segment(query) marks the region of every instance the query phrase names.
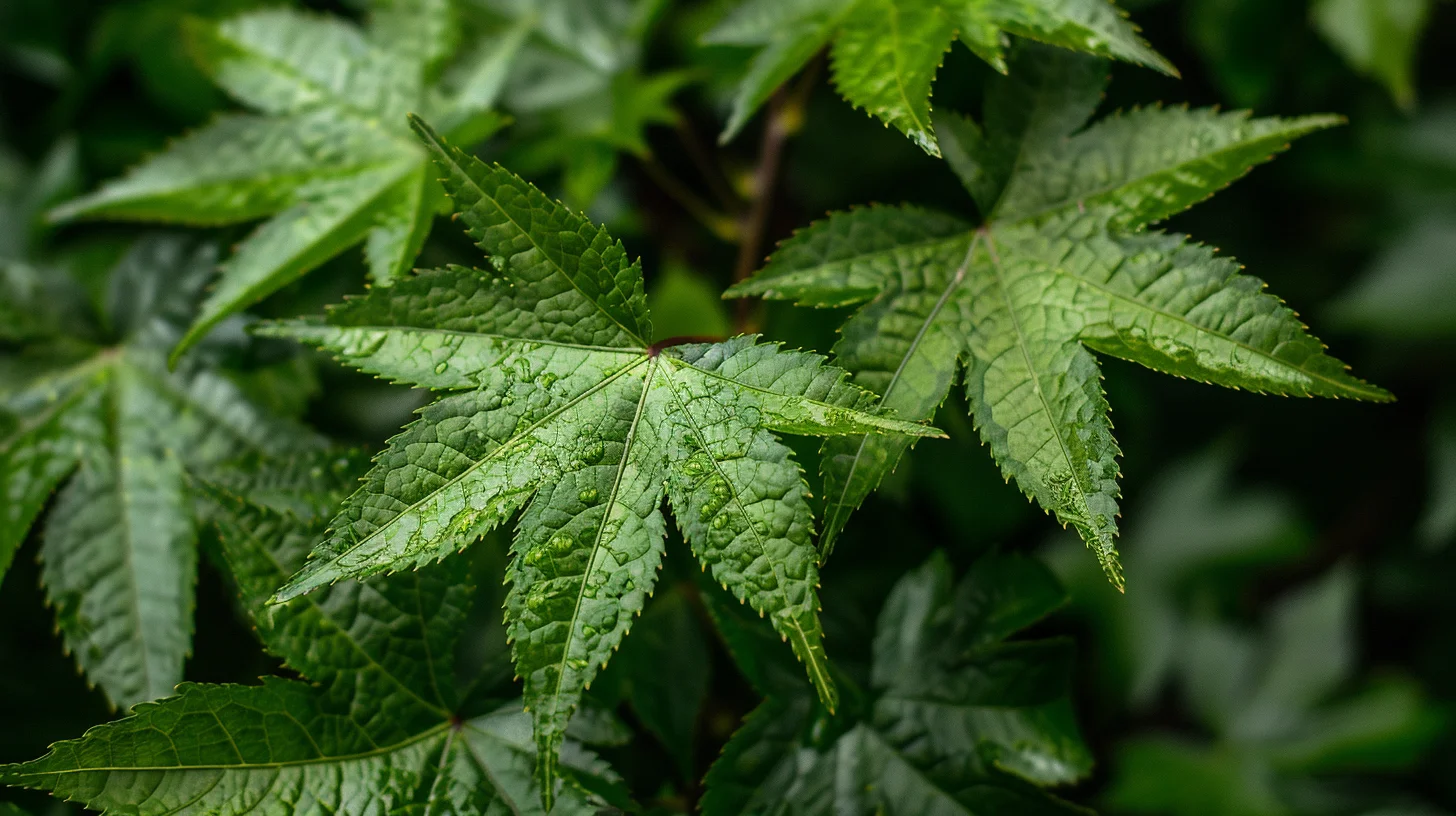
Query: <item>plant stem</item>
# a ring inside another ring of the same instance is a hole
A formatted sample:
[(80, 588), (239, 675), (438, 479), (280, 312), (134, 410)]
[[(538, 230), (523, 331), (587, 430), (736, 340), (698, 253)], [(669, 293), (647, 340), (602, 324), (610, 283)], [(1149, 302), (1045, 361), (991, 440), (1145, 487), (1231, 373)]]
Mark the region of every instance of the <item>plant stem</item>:
[(720, 164), (711, 153), (692, 125), (689, 118), (683, 115), (678, 115), (675, 122), (675, 129), (681, 143), (721, 207), (730, 212), (740, 212), (746, 204), (732, 187)]
[(739, 227), (732, 217), (720, 211), (703, 200), (686, 185), (679, 180), (652, 156), (639, 157), (639, 162), (653, 182), (680, 206), (719, 238), (730, 243), (739, 240)]
[[(747, 279), (753, 272), (760, 258), (785, 144), (789, 136), (796, 132), (801, 125), (808, 96), (815, 84), (822, 61), (822, 54), (807, 67), (791, 93), (784, 87), (775, 92), (770, 102), (759, 151), (759, 160), (753, 176), (750, 208), (743, 218), (739, 231), (739, 249), (732, 279), (734, 283)], [(740, 298), (735, 304), (735, 331), (743, 333), (752, 327), (755, 302)]]

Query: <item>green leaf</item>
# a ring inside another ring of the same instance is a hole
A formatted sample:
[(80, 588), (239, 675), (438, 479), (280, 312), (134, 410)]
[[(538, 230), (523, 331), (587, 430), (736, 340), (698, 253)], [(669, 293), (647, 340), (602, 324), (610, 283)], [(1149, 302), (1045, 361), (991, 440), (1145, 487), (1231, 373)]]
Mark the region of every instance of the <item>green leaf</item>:
[(222, 89), (259, 114), (226, 115), (184, 138), (119, 179), (52, 211), (53, 218), (105, 218), (209, 225), (269, 219), (237, 247), (218, 284), (173, 353), (172, 362), (224, 320), (355, 245), (365, 242), (372, 278), (384, 285), (409, 270), (428, 233), (439, 202), (437, 186), (430, 180), (426, 154), (409, 135), (405, 117), (410, 112), (430, 113), (464, 134), (481, 140), (501, 124), (499, 119), (480, 120), (494, 96), (469, 83), (456, 94), (445, 93), (436, 69), (456, 48), (453, 4), (447, 0), (380, 0), (363, 29), (342, 19), (284, 9), (255, 10), (218, 22), (195, 21), (189, 30), (196, 57)]
[(957, 37), (973, 52), (1004, 73), (1003, 42), (1007, 33), (1091, 54), (1121, 59), (1176, 75), (1174, 68), (1137, 36), (1136, 30), (1108, 0), (976, 0), (972, 2), (921, 2), (917, 0), (858, 0), (839, 4), (813, 0), (798, 2), (745, 1), (703, 37), (705, 43), (755, 46), (760, 48), (739, 88), (723, 140), (732, 138), (774, 89), (800, 70), (819, 49), (830, 44), (835, 86), (848, 101), (900, 130), (930, 155), (941, 155), (931, 117), (929, 100), (932, 82), (946, 51)]
[(324, 319), (274, 323), (264, 331), (321, 345), (350, 364), (395, 380), (446, 392), (379, 455), (363, 487), (348, 500), (308, 564), (277, 593), (283, 602), (338, 580), (422, 566), (464, 547), (523, 508), (508, 573), (507, 625), (535, 724), (541, 786), (548, 801), (554, 787), (556, 751), (581, 693), (617, 648), (652, 589), (664, 547), (666, 498), (696, 556), (735, 597), (769, 618), (798, 654), (824, 701), (834, 703), (815, 602), (817, 571), (808, 496), (799, 466), (773, 431), (819, 435), (879, 432), (934, 435), (938, 430), (882, 416), (869, 395), (816, 355), (779, 349), (746, 336), (715, 344), (653, 346), (640, 268), (606, 232), (506, 171), (469, 157), (417, 121), (471, 238), (490, 256), (490, 270), (456, 267), (427, 271), (332, 309)]
[(1059, 641), (1003, 642), (1006, 637), (1041, 618), (1062, 601), (1060, 591), (1043, 566), (1021, 557), (991, 557), (979, 561), (956, 588), (947, 562), (939, 555), (899, 580), (880, 614), (870, 684), (863, 710), (831, 719), (808, 697), (787, 692), (771, 693), (730, 741), (708, 775), (704, 814), (770, 813), (917, 814), (1081, 813), (1036, 788), (1075, 781), (1090, 772), (1091, 756), (1077, 734), (1066, 692), (1071, 666), (1069, 644)]
[(1408, 109), (1414, 106), (1416, 99), (1414, 84), (1417, 45), (1431, 12), (1432, 0), (1316, 0), (1310, 12), (1316, 28), (1354, 69), (1381, 82), (1399, 106)]
[[(285, 608), (265, 605), (274, 587), (301, 563), (322, 525), (235, 504), (220, 514), (220, 540), (244, 602), (267, 648), (312, 682), (267, 677), (257, 686), (183, 684), (177, 696), (137, 706), (130, 717), (92, 729), (78, 740), (59, 743), (41, 760), (0, 768), (5, 783), (45, 790), (101, 811), (137, 813), (325, 810), (329, 812), (452, 813), (541, 813), (531, 778), (533, 760), (528, 721), (517, 700), (467, 720), (454, 714), (453, 664), (472, 589), (463, 559), (400, 576), (342, 585)], [(616, 777), (596, 758), (573, 744), (565, 759), (570, 775), (555, 813), (588, 814), (605, 804), (582, 787), (613, 787)], [(314, 484), (338, 484), (337, 474), (328, 474)]]
[(1370, 269), (1330, 308), (1330, 317), (1348, 326), (1374, 335), (1410, 339), (1440, 339), (1456, 335), (1456, 277), (1456, 233), (1449, 218), (1434, 214), (1417, 220), (1375, 257)]
[[(1096, 567), (1082, 556), (1083, 544), (1069, 536), (1046, 556), (1094, 632), (1099, 672), (1109, 693), (1137, 711), (1156, 705), (1186, 651), (1205, 649), (1209, 655), (1195, 675), (1208, 691), (1207, 700), (1242, 700), (1243, 647), (1223, 642), (1222, 633), (1194, 625), (1182, 611), (1191, 586), (1198, 586), (1199, 578), (1229, 573), (1248, 575), (1299, 558), (1307, 549), (1307, 537), (1289, 500), (1268, 490), (1235, 489), (1236, 458), (1221, 448), (1166, 467), (1151, 480), (1126, 534), (1126, 578), (1138, 590), (1124, 595), (1112, 591)], [(1199, 706), (1200, 715), (1211, 716), (1214, 706)]]
[(654, 343), (683, 336), (712, 337), (727, 336), (731, 331), (731, 321), (717, 287), (703, 275), (695, 274), (686, 267), (676, 263), (669, 263), (659, 278), (655, 279), (653, 290), (648, 297), (648, 304), (653, 316)]
[[(23, 419), (0, 441), (0, 492), (6, 499), (0, 518), (0, 566), (7, 566), (53, 490), (61, 489), (42, 527), (42, 578), (64, 642), (90, 681), (100, 686), (112, 703), (123, 707), (169, 694), (180, 678), (191, 641), (197, 521), (188, 486), (188, 475), (201, 475), (237, 456), (251, 455), (263, 463), (276, 456), (316, 449), (320, 441), (310, 432), (272, 417), (245, 398), (240, 388), (214, 367), (215, 352), (204, 349), (184, 359), (178, 372), (167, 371), (164, 352), (190, 317), (217, 260), (214, 248), (174, 236), (158, 235), (139, 239), (111, 272), (105, 314), (55, 323), (83, 334), (66, 340), (76, 351), (46, 359), (27, 380), (0, 393), (0, 407)], [(25, 360), (36, 348), (24, 346), (0, 359)], [(99, 338), (87, 330), (86, 322), (109, 327)], [(37, 348), (49, 348), (58, 341), (48, 339)]]
[[(1337, 121), (1329, 117), (1249, 120), (1246, 115), (1156, 108), (1114, 117), (1075, 133), (1100, 97), (1102, 72), (1091, 59), (1056, 50), (1025, 48), (1015, 56), (1012, 76), (987, 92), (987, 132), (965, 123), (955, 126), (954, 167), (989, 218), (980, 227), (915, 207), (875, 208), (836, 213), (786, 242), (757, 276), (728, 290), (730, 296), (759, 295), (819, 306), (869, 302), (847, 320), (835, 350), (838, 360), (900, 416), (929, 419), (944, 400), (961, 369), (973, 418), (1003, 473), (1059, 520), (1080, 532), (1115, 586), (1123, 584), (1116, 552), (1118, 455), (1092, 349), (1178, 376), (1263, 393), (1387, 400), (1390, 395), (1349, 375), (1293, 313), (1232, 261), (1179, 235), (1135, 230), (1194, 204), (1245, 173), (1288, 140)], [(903, 437), (828, 440), (822, 467), (826, 483), (826, 553), (852, 511), (889, 474), (913, 440)]]
[(699, 714), (707, 698), (710, 675), (708, 648), (688, 594), (682, 587), (671, 587), (665, 592), (658, 592), (634, 628), (633, 637), (625, 642), (618, 659), (626, 670), (627, 699), (639, 721), (667, 747), (684, 781), (697, 781), (693, 758)]
[(1429, 486), (1425, 508), (1419, 527), (1420, 540), (1431, 549), (1447, 546), (1456, 536), (1456, 419), (1448, 410), (1433, 423), (1427, 448), (1429, 459)]

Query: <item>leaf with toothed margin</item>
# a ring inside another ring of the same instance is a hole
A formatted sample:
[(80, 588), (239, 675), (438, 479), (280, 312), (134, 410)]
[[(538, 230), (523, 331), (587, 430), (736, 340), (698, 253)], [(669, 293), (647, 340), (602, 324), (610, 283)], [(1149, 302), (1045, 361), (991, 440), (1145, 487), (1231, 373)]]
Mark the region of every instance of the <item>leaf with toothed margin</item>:
[[(411, 573), (340, 585), (287, 607), (266, 605), (275, 587), (304, 560), (325, 519), (310, 521), (240, 502), (219, 491), (217, 519), (224, 555), (244, 605), (267, 649), (311, 682), (271, 677), (254, 686), (183, 684), (174, 697), (137, 706), (128, 717), (92, 729), (79, 739), (58, 743), (40, 760), (0, 768), (0, 782), (42, 790), (101, 811), (133, 814), (287, 812), (430, 814), (543, 814), (532, 777), (534, 761), (529, 718), (515, 700), (478, 715), (461, 713), (455, 679), (456, 645), (464, 628), (473, 588), (465, 560), (459, 559)], [(616, 775), (602, 761), (572, 742), (567, 745), (555, 814), (586, 815), (625, 801)], [(340, 497), (348, 470), (326, 470), (298, 483), (310, 492)]]
[(956, 39), (999, 71), (1007, 72), (1003, 41), (1010, 34), (1100, 56), (1125, 60), (1176, 76), (1176, 70), (1137, 35), (1137, 30), (1109, 0), (959, 0), (950, 3), (919, 0), (745, 0), (702, 38), (708, 43), (760, 48), (740, 86), (722, 140), (732, 139), (778, 86), (797, 73), (824, 47), (830, 46), (833, 83), (846, 100), (899, 130), (930, 155), (941, 155), (930, 110), (931, 86), (946, 51)]
[[(1328, 116), (1252, 119), (1245, 113), (1153, 108), (1112, 116), (1083, 128), (1104, 92), (1106, 68), (1094, 59), (1043, 47), (1026, 47), (1013, 54), (1013, 72), (988, 88), (984, 125), (953, 117), (943, 118), (947, 160), (986, 217), (982, 224), (914, 207), (878, 207), (833, 214), (784, 243), (757, 276), (730, 289), (729, 296), (758, 295), (816, 306), (864, 304), (843, 326), (836, 360), (901, 417), (930, 419), (961, 374), (976, 425), (1006, 477), (1049, 512), (1081, 534), (1114, 584), (1123, 585), (1116, 553), (1118, 451), (1092, 350), (1120, 357), (1175, 376), (1263, 393), (1387, 400), (1390, 394), (1353, 377), (1258, 279), (1240, 274), (1239, 264), (1183, 237), (1144, 228), (1209, 197), (1297, 138), (1339, 122)], [(825, 557), (852, 512), (895, 466), (915, 439), (882, 435), (826, 439), (822, 467), (826, 488)]]
[(176, 235), (157, 234), (138, 239), (110, 272), (103, 310), (39, 299), (33, 308), (62, 334), (32, 338), (0, 353), (0, 365), (17, 373), (0, 384), (0, 412), (18, 418), (0, 437), (0, 575), (55, 492), (54, 505), (41, 522), (41, 577), (63, 641), (90, 683), (96, 684), (118, 708), (169, 694), (182, 677), (183, 664), (191, 647), (198, 516), (189, 482), (235, 458), (248, 455), (261, 470), (276, 456), (317, 450), (322, 442), (311, 432), (273, 416), (251, 401), (216, 362), (221, 350), (204, 345), (185, 357), (176, 371), (167, 371), (166, 351), (194, 312), (203, 287), (213, 275), (217, 254), (213, 246)]
[(261, 331), (319, 345), (349, 364), (388, 379), (445, 392), (382, 451), (361, 489), (350, 497), (307, 563), (276, 595), (282, 603), (342, 579), (425, 566), (463, 548), (523, 508), (508, 569), (507, 628), (535, 727), (540, 787), (548, 807), (556, 785), (558, 747), (581, 694), (621, 642), (654, 585), (664, 548), (666, 500), (695, 555), (741, 601), (768, 617), (804, 664), (822, 700), (832, 708), (835, 698), (817, 614), (817, 559), (808, 494), (799, 465), (774, 432), (819, 435), (880, 433), (937, 435), (933, 428), (884, 416), (870, 395), (817, 355), (782, 349), (746, 335), (717, 343), (648, 344), (651, 331), (640, 266), (603, 230), (503, 169), (467, 156), (417, 119), (414, 125), (445, 176), (442, 181), (472, 239), (490, 256), (489, 269), (454, 267), (426, 271), (333, 308), (323, 318), (269, 323)]
[(362, 241), (370, 273), (376, 284), (386, 284), (409, 272), (443, 202), (425, 153), (409, 135), (405, 113), (426, 112), (459, 138), (480, 142), (505, 123), (503, 118), (486, 113), (492, 96), (448, 94), (436, 69), (456, 51), (458, 26), (452, 0), (375, 0), (364, 28), (336, 18), (284, 9), (255, 10), (217, 22), (195, 21), (189, 28), (191, 51), (217, 84), (254, 113), (224, 115), (92, 193), (55, 208), (55, 219), (92, 218), (212, 225), (269, 219), (243, 240), (223, 266), (220, 280), (173, 351), (171, 363), (229, 316), (249, 306)]
[[(940, 554), (898, 580), (879, 615), (868, 686), (857, 709), (831, 718), (808, 695), (769, 685), (766, 699), (733, 735), (708, 773), (701, 805), (704, 815), (786, 814), (986, 816), (1004, 814), (1071, 815), (1087, 813), (1040, 790), (1081, 780), (1091, 771), (1091, 754), (1080, 738), (1069, 700), (1072, 651), (1066, 640), (1010, 641), (1006, 639), (1055, 610), (1065, 598), (1051, 575), (1035, 560), (1017, 556), (989, 556), (977, 561), (957, 587), (947, 560)], [(778, 646), (746, 632), (761, 622), (729, 621), (714, 615), (734, 656)], [(750, 665), (773, 665), (775, 656), (764, 653), (749, 660)]]

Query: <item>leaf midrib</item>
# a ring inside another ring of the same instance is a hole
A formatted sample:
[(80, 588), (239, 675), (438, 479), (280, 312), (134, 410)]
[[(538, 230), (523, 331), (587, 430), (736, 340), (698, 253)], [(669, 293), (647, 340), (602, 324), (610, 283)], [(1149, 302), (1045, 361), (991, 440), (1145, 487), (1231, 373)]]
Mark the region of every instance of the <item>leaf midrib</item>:
[[(881, 405), (888, 400), (909, 361), (913, 357), (941, 311), (964, 279), (982, 234), (978, 231), (972, 241), (964, 259), (919, 328), (907, 352), (901, 359), (889, 382), (880, 398)], [(841, 507), (845, 504), (844, 497), (848, 493), (871, 436), (865, 434), (857, 448), (838, 498), (835, 502), (836, 506)], [(957, 361), (952, 361), (953, 366), (957, 365)]]
[[(1181, 170), (1192, 164), (1214, 160), (1232, 152), (1271, 140), (1278, 142), (1296, 138), (1309, 131), (1319, 129), (1322, 125), (1305, 123), (1297, 127), (1288, 126), (1252, 139), (1232, 142), (1213, 151), (1119, 182), (1110, 182), (1075, 198), (1067, 198), (1044, 205), (1039, 209), (1004, 219), (1005, 223), (1014, 224), (1030, 222), (1084, 205), (1088, 201), (1121, 189), (1146, 183), (1149, 179)], [(1099, 126), (1116, 119), (1103, 119), (1068, 139), (1061, 152), (1071, 156), (1071, 147), (1079, 139), (1096, 132)], [(1014, 170), (1005, 187), (1010, 190), (1019, 176)], [(1216, 190), (1206, 192), (1205, 199), (1215, 194)], [(1245, 124), (1254, 123), (1245, 116)], [(993, 226), (988, 219), (988, 227)], [(1002, 201), (1006, 198), (1003, 192)]]
[[(1366, 392), (1279, 359), (1267, 351), (1254, 347), (1216, 330), (1194, 323), (1187, 318), (1144, 303), (1130, 296), (1115, 291), (1088, 279), (1068, 272), (1056, 265), (1048, 264), (1047, 268), (1055, 275), (1071, 279), (1074, 284), (1090, 289), (1108, 298), (1115, 299), (1187, 327), (1195, 332), (1211, 335), (1267, 361), (1275, 366), (1296, 372), (1311, 379), (1326, 383), (1332, 388), (1351, 394), (1362, 394), (1364, 399), (1377, 400), (1389, 399), (1387, 395), (1373, 387)], [(1116, 326), (1109, 327), (1116, 331)]]
[[(1075, 488), (1082, 507), (1088, 508), (1086, 492), (1081, 482), (1081, 476), (1061, 434), (1057, 432), (1058, 422), (1047, 400), (1038, 375), (1038, 370), (1031, 358), (1026, 337), (1021, 326), (1020, 319), (1007, 287), (1001, 261), (990, 231), (986, 229), (985, 234), (988, 253), (995, 273), (997, 290), (1001, 293), (1007, 314), (1016, 334), (1017, 346), (1032, 380), (1033, 391), (1042, 407), (1043, 415), (1049, 426), (1072, 476), (1071, 483)], [(1084, 511), (1082, 520), (1091, 528), (1091, 520)]]
[[(174, 772), (247, 770), (263, 768), (294, 768), (364, 760), (395, 753), (431, 738), (452, 727), (450, 721), (445, 721), (400, 742), (353, 754), (317, 757), (309, 759), (260, 763), (213, 764), (159, 766), (95, 766), (42, 771), (11, 777), (15, 779), (89, 773), (144, 772)], [(259, 686), (243, 688), (265, 688)]]
[[(630, 460), (632, 449), (651, 391), (652, 381), (659, 368), (656, 358), (643, 358), (649, 366), (642, 387), (642, 391), (624, 442), (623, 449), (606, 502), (601, 523), (598, 527), (591, 548), (591, 554), (572, 608), (573, 615), (561, 652), (561, 657), (556, 666), (556, 684), (550, 695), (551, 713), (554, 717), (559, 711), (561, 692), (571, 648), (576, 634), (578, 616), (585, 593), (588, 578), (595, 569), (598, 556), (602, 549), (602, 539), (619, 495), (623, 476)], [(627, 367), (624, 371), (630, 370), (641, 363)]]
[[(832, 682), (829, 676), (828, 667), (810, 659), (813, 654), (808, 638), (797, 617), (785, 618), (793, 630), (795, 639), (804, 647), (800, 657), (812, 673), (812, 683), (826, 700), (831, 697)], [(764, 555), (768, 554), (762, 538), (742, 502), (739, 491), (732, 487), (733, 483), (722, 471), (718, 458), (708, 454), (714, 472), (731, 491), (731, 500), (753, 538), (757, 551)], [(678, 392), (669, 373), (666, 379), (669, 390), (703, 451), (708, 451), (708, 443), (702, 430)], [(776, 576), (776, 594), (783, 600), (781, 608), (788, 609), (794, 606), (785, 587), (788, 580), (787, 575), (780, 579)]]
[[(243, 43), (228, 33), (220, 26), (214, 26), (216, 36), (238, 52), (246, 55), (246, 59), (254, 60), (276, 73), (288, 76), (298, 85), (315, 93), (324, 102), (314, 105), (306, 105), (298, 109), (269, 114), (274, 116), (291, 114), (317, 107), (334, 108), (354, 119), (362, 119), (364, 123), (371, 124), (379, 120), (378, 112), (356, 106), (346, 98), (338, 96), (334, 90), (326, 87), (313, 78), (301, 72), (285, 61), (258, 51), (249, 44)], [(376, 54), (399, 57), (379, 49), (367, 40), (367, 36), (351, 25), (342, 23), (360, 34), (370, 55)], [(410, 60), (400, 59), (401, 63), (408, 64)], [(230, 58), (224, 55), (222, 63)]]
[(451, 337), (475, 337), (502, 341), (508, 343), (525, 345), (546, 346), (580, 351), (625, 354), (645, 357), (649, 349), (617, 346), (586, 345), (477, 331), (394, 325), (362, 324), (340, 324), (312, 323), (308, 321), (288, 321), (281, 324), (286, 329), (294, 325), (306, 331), (325, 329), (341, 331), (359, 331), (437, 335)]
[[(437, 136), (432, 133), (428, 136), (432, 145), (449, 163), (452, 169), (464, 179), (464, 184), (474, 189), (483, 201), (489, 201), (495, 209), (515, 230), (518, 235), (526, 238), (542, 260), (549, 265), (587, 302), (591, 304), (636, 343), (645, 348), (648, 342), (636, 332), (624, 325), (596, 299), (589, 296), (581, 289), (574, 277), (565, 270), (538, 241), (536, 231), (528, 229), (517, 221), (501, 204), (496, 197), (487, 193), (470, 173), (461, 164), (454, 155), (458, 150), (440, 142)], [(615, 275), (610, 274), (603, 264), (603, 270), (615, 284)], [(636, 266), (635, 261), (627, 266)]]
[(334, 554), (324, 563), (333, 564), (345, 555), (355, 551), (387, 530), (391, 529), (402, 518), (413, 513), (444, 490), (460, 482), (503, 453), (508, 451), (530, 434), (617, 380), (648, 360), (645, 355), (613, 373), (550, 412), (483, 456), (456, 476), (400, 512), (392, 519), (344, 549)]

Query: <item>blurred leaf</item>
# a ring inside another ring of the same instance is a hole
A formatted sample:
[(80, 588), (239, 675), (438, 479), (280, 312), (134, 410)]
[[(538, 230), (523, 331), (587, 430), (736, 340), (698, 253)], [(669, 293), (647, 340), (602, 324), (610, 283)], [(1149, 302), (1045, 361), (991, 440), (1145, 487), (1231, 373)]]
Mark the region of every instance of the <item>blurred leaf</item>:
[(87, 67), (93, 83), (99, 83), (122, 63), (130, 67), (148, 96), (168, 111), (188, 121), (200, 120), (225, 103), (224, 97), (192, 58), (184, 32), (186, 21), (192, 17), (214, 21), (265, 5), (271, 0), (133, 0), (129, 2), (108, 4), (95, 26)]
[(660, 277), (656, 280), (648, 297), (648, 304), (653, 316), (654, 341), (658, 341), (676, 337), (728, 337), (732, 332), (730, 316), (717, 288), (709, 281), (680, 263), (668, 262), (664, 266)]
[(777, 88), (801, 70), (820, 49), (830, 48), (834, 87), (851, 103), (899, 130), (930, 155), (941, 155), (930, 119), (930, 89), (945, 52), (956, 39), (1003, 74), (1008, 70), (1004, 53), (1009, 33), (1099, 56), (1121, 59), (1173, 75), (1175, 68), (1137, 35), (1137, 30), (1114, 5), (1104, 0), (1007, 0), (991, 3), (950, 3), (897, 0), (744, 0), (704, 37), (705, 43), (757, 47), (758, 51), (740, 88), (721, 139), (730, 140)]
[(1444, 547), (1456, 539), (1456, 411), (1448, 410), (1432, 424), (1428, 446), (1430, 478), (1425, 510), (1419, 526), (1419, 535), (1426, 546), (1431, 548)]
[[(176, 141), (170, 148), (93, 193), (54, 210), (55, 218), (103, 218), (205, 225), (247, 222), (272, 217), (240, 244), (190, 329), (180, 340), (173, 359), (228, 316), (256, 302), (352, 246), (364, 242), (371, 275), (378, 284), (390, 282), (410, 270), (443, 200), (422, 148), (409, 136), (405, 114), (427, 113), (454, 135), (484, 139), (501, 121), (482, 122), (478, 94), (448, 99), (429, 82), (436, 53), (422, 49), (409, 30), (382, 32), (377, 27), (396, 19), (385, 13), (364, 30), (340, 19), (270, 8), (214, 22), (195, 21), (188, 31), (199, 62), (228, 93), (259, 114), (226, 115)], [(449, 2), (429, 2), (410, 13), (428, 28), (431, 15), (449, 17)]]
[(1456, 336), (1456, 216), (1433, 214), (1417, 221), (1379, 254), (1363, 277), (1330, 308), (1331, 319), (1372, 334), (1401, 338), (1440, 338)]
[(1279, 801), (1269, 769), (1259, 759), (1233, 747), (1199, 745), (1174, 738), (1151, 736), (1131, 739), (1120, 748), (1114, 767), (1114, 779), (1106, 796), (1105, 806), (1118, 812), (1160, 814), (1167, 816), (1288, 816), (1289, 810)]
[[(240, 806), (264, 812), (371, 812), (476, 814), (539, 812), (531, 773), (533, 761), (528, 718), (517, 699), (468, 721), (455, 714), (459, 691), (448, 683), (471, 592), (464, 558), (419, 571), (343, 585), (286, 608), (266, 604), (279, 582), (301, 565), (327, 517), (308, 522), (237, 504), (220, 519), (222, 545), (246, 608), (267, 648), (312, 682), (270, 677), (253, 686), (184, 684), (176, 696), (139, 706), (127, 717), (89, 731), (80, 739), (59, 743), (44, 757), (25, 764), (0, 767), (0, 781), (45, 791), (99, 810), (143, 814), (234, 811)], [(615, 788), (616, 776), (603, 762), (574, 744), (568, 750), (559, 813), (590, 815), (608, 804), (587, 790)], [(332, 473), (317, 481), (331, 485), (337, 502), (344, 480)]]
[[(319, 447), (322, 441), (311, 431), (276, 418), (250, 402), (219, 369), (214, 348), (198, 347), (173, 373), (165, 365), (166, 351), (192, 316), (202, 289), (212, 277), (217, 254), (213, 247), (170, 234), (140, 238), (110, 273), (107, 311), (86, 322), (51, 321), (59, 335), (35, 338), (15, 351), (0, 354), (0, 369), (16, 375), (0, 383), (0, 408), (22, 419), (0, 442), (0, 494), (8, 499), (0, 509), (0, 576), (54, 490), (61, 488), (43, 529), (43, 582), (66, 645), (90, 681), (100, 686), (114, 704), (123, 706), (168, 695), (182, 676), (183, 662), (190, 651), (196, 562), (196, 519), (187, 488), (186, 473), (204, 473), (231, 458), (251, 454), (266, 459)], [(47, 299), (36, 305), (70, 315), (83, 310)]]
[(656, 595), (633, 628), (633, 636), (625, 642), (616, 660), (626, 664), (627, 698), (639, 720), (662, 742), (676, 763), (684, 781), (695, 781), (694, 751), (699, 713), (707, 696), (710, 673), (707, 645), (689, 598), (681, 587), (674, 586)]
[[(772, 692), (732, 738), (708, 774), (701, 811), (708, 816), (749, 813), (833, 813), (848, 816), (875, 814), (1073, 814), (1083, 812), (1046, 794), (1035, 787), (1070, 783), (1089, 773), (1092, 759), (1079, 738), (1068, 700), (1069, 644), (1058, 641), (1002, 642), (1005, 637), (1045, 616), (1063, 599), (1050, 574), (1034, 560), (1017, 556), (986, 557), (976, 562), (957, 588), (946, 559), (940, 554), (900, 579), (880, 614), (871, 683), (863, 698), (848, 693), (845, 713), (832, 718), (808, 696)], [(736, 655), (772, 644), (771, 637), (746, 638), (724, 632)]]
[(1131, 525), (1125, 543), (1127, 577), (1137, 591), (1118, 596), (1083, 557), (1081, 543), (1066, 537), (1048, 554), (1048, 560), (1071, 593), (1078, 611), (1088, 616), (1096, 632), (1104, 682), (1135, 708), (1145, 708), (1160, 696), (1176, 663), (1180, 644), (1189, 644), (1191, 635), (1184, 622), (1199, 579), (1208, 586), (1221, 571), (1248, 571), (1259, 566), (1288, 560), (1300, 554), (1306, 546), (1295, 512), (1285, 498), (1263, 491), (1232, 491), (1234, 457), (1226, 450), (1217, 449), (1177, 464), (1154, 479), (1152, 491), (1141, 500), (1136, 525)]
[(1414, 75), (1417, 45), (1431, 11), (1432, 0), (1316, 0), (1310, 11), (1314, 24), (1332, 45), (1357, 71), (1371, 76), (1383, 83), (1397, 104), (1405, 109), (1415, 104)]
[[(1263, 494), (1226, 497), (1231, 463), (1227, 456), (1204, 456), (1156, 480), (1154, 508), (1129, 535), (1128, 574), (1144, 579), (1126, 598), (1108, 599), (1110, 592), (1076, 553), (1077, 542), (1067, 541), (1054, 557), (1073, 587), (1074, 609), (1089, 617), (1103, 652), (1110, 642), (1138, 668), (1131, 673), (1106, 672), (1114, 689), (1145, 710), (1167, 698), (1162, 693), (1168, 678), (1176, 678), (1184, 705), (1213, 738), (1140, 731), (1121, 742), (1106, 803), (1118, 811), (1186, 816), (1280, 815), (1307, 812), (1291, 801), (1289, 787), (1297, 783), (1307, 794), (1324, 790), (1329, 783), (1318, 774), (1367, 772), (1406, 767), (1422, 756), (1445, 727), (1447, 713), (1428, 702), (1416, 683), (1397, 677), (1366, 684), (1356, 683), (1356, 573), (1350, 565), (1339, 566), (1278, 599), (1257, 630), (1224, 619), (1257, 573), (1253, 568), (1299, 554), (1303, 540), (1285, 502)], [(1153, 553), (1166, 553), (1163, 563), (1144, 561)]]

